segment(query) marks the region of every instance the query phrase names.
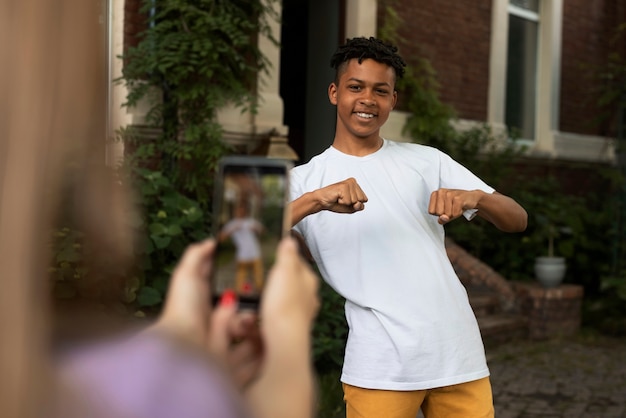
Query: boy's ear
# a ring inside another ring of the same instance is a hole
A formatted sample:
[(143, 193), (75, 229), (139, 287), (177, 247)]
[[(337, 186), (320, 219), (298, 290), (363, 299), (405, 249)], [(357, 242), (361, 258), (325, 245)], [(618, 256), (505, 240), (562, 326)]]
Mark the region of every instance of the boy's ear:
[(334, 105), (337, 105), (337, 87), (335, 83), (334, 82), (329, 85), (328, 91), (328, 95), (330, 103)]

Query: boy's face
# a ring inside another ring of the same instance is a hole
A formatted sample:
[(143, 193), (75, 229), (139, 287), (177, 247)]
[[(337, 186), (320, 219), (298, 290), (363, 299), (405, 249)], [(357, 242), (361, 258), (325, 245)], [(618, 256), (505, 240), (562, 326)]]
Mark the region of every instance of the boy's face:
[(330, 102), (337, 107), (337, 127), (336, 138), (342, 135), (349, 135), (354, 138), (378, 140), (380, 127), (387, 121), (390, 112), (396, 104), (397, 96), (395, 89), (395, 73), (392, 67), (371, 59), (365, 59), (360, 65), (357, 59), (351, 59), (345, 66), (344, 70), (339, 76), (339, 81), (330, 85), (328, 91)]

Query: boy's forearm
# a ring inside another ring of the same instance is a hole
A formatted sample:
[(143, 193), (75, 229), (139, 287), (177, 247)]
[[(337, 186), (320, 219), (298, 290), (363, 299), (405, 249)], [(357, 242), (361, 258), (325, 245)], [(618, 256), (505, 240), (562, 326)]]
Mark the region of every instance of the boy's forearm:
[(495, 192), (491, 194), (487, 193), (478, 201), (478, 215), (482, 217), (490, 222), (499, 229), (505, 232), (521, 232), (525, 230), (527, 226), (527, 211), (513, 199), (500, 193)]
[(291, 202), (289, 210), (291, 213), (291, 228), (298, 223), (307, 216), (318, 212), (321, 210), (321, 206), (315, 197), (314, 192), (308, 192)]

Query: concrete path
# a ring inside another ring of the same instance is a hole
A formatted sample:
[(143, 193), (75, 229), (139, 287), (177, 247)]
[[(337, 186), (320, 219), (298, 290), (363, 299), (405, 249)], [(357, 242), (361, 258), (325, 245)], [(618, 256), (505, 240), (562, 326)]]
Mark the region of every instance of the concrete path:
[(492, 374), (491, 379), (494, 395), (496, 418), (626, 418), (626, 339), (611, 339), (600, 337), (579, 337), (539, 342), (523, 341), (487, 348), (488, 363)]

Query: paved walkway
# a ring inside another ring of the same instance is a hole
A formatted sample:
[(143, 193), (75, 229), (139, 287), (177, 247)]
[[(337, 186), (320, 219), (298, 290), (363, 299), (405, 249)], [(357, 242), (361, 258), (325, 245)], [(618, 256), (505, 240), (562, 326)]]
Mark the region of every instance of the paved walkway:
[(539, 342), (525, 341), (507, 344), (486, 349), (490, 369), (497, 418), (626, 418), (626, 339), (611, 339), (599, 337), (580, 337)]

